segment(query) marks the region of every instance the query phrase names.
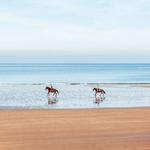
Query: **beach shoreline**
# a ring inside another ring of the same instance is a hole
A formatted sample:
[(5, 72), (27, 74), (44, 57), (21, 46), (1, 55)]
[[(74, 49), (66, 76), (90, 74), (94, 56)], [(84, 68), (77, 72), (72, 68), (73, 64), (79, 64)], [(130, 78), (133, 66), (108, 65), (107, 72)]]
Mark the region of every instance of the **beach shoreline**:
[[(126, 110), (131, 109), (150, 109), (150, 106), (136, 106), (134, 107), (105, 107), (89, 108), (30, 108), (16, 107), (18, 108), (12, 107), (13, 108), (9, 107), (0, 107), (0, 112), (3, 111), (50, 111), (57, 110), (55, 111), (59, 110), (63, 110), (61, 111), (66, 110), (76, 110), (74, 111), (79, 110), (100, 110), (98, 109), (103, 110), (108, 110), (112, 109), (111, 110), (115, 109), (117, 110), (128, 109)], [(52, 104), (50, 105), (54, 105), (56, 104)]]
[(44, 150), (50, 149), (57, 150), (68, 150), (72, 149), (87, 150), (95, 150), (99, 149), (106, 150), (133, 150), (137, 149), (142, 150), (148, 150), (150, 146), (150, 121), (149, 117), (150, 115), (150, 107), (146, 108), (127, 108), (95, 109), (67, 109), (63, 110), (61, 109), (50, 110), (0, 110), (0, 149), (7, 150), (11, 149), (20, 150), (31, 150), (29, 149)]

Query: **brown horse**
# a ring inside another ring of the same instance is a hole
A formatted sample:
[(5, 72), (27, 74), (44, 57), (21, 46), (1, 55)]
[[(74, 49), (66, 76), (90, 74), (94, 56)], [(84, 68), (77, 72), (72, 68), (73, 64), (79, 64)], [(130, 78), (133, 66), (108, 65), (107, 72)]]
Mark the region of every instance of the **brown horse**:
[(105, 96), (103, 95), (107, 93), (102, 89), (98, 88), (93, 88), (93, 91), (95, 91), (95, 98), (99, 92), (100, 94), (101, 95)]
[(52, 87), (48, 87), (48, 86), (44, 89), (49, 91), (48, 92), (47, 94), (50, 95), (48, 94), (53, 93), (54, 96), (55, 94), (56, 98), (58, 93), (59, 95), (59, 91), (51, 86)]

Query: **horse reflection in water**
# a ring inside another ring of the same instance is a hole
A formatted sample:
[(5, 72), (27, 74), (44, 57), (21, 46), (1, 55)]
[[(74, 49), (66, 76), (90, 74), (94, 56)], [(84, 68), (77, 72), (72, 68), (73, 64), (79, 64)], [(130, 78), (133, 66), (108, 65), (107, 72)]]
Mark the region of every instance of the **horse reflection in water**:
[(103, 102), (105, 99), (105, 97), (103, 96), (99, 96), (95, 97), (95, 99), (94, 103), (96, 104), (99, 104)]
[(56, 104), (58, 102), (58, 98), (56, 97), (54, 97), (48, 96), (48, 104)]

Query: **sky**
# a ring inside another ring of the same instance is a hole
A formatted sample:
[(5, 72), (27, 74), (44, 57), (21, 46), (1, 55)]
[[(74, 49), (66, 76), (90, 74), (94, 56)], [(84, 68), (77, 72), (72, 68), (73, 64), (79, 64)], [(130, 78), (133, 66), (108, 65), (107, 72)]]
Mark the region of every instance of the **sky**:
[(23, 0), (25, 1), (17, 0), (0, 0), (0, 62), (52, 62), (56, 63), (65, 62), (63, 63), (72, 62), (78, 63), (78, 62), (111, 63), (127, 63), (129, 62), (150, 63), (150, 0)]

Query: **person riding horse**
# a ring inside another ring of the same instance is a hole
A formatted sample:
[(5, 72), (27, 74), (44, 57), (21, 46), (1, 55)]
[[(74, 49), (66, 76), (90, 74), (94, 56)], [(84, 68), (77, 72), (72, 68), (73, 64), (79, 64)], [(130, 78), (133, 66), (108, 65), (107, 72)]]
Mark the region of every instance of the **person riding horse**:
[(51, 87), (48, 87), (48, 86), (44, 89), (49, 91), (48, 92), (47, 94), (50, 95), (48, 94), (53, 93), (54, 96), (55, 94), (56, 98), (58, 93), (59, 95), (59, 91), (57, 89), (53, 88), (52, 84)]

